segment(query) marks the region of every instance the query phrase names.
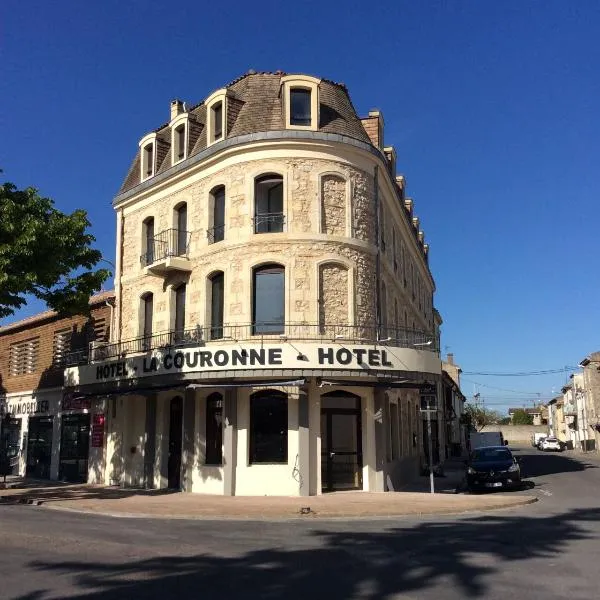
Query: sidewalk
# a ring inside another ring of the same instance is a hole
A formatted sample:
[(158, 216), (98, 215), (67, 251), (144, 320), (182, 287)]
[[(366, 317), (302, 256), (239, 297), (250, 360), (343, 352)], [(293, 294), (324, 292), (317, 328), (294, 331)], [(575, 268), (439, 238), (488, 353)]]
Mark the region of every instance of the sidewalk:
[(308, 497), (238, 497), (194, 494), (159, 490), (138, 490), (99, 486), (55, 484), (51, 482), (42, 487), (6, 489), (0, 492), (0, 504), (29, 503), (51, 508), (125, 517), (177, 518), (198, 519), (234, 519), (275, 520), (297, 518), (338, 518), (410, 516), (445, 514), (503, 509), (536, 502), (537, 497), (499, 494), (478, 495), (474, 496), (404, 492), (373, 493), (365, 492), (340, 492)]

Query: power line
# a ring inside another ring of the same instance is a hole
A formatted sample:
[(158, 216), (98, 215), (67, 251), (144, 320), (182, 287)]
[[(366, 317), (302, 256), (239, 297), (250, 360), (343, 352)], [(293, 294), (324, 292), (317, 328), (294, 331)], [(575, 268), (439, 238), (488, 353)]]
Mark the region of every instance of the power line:
[(533, 376), (553, 374), (570, 372), (579, 370), (575, 367), (566, 366), (559, 369), (552, 369), (532, 371), (510, 372), (485, 372), (463, 371), (463, 374), (470, 375), (486, 376), (505, 377), (514, 377)]
[(503, 388), (490, 385), (463, 378), (463, 380), (480, 386), (492, 389), (505, 392), (509, 392), (519, 394), (530, 396), (533, 397), (530, 399), (535, 399), (541, 395), (541, 392), (525, 392), (518, 390)]

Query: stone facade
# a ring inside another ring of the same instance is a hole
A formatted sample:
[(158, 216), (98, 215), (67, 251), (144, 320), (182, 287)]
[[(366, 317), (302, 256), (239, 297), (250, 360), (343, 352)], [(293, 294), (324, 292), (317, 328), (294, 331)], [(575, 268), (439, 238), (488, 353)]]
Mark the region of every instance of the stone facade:
[[(250, 299), (253, 267), (261, 263), (276, 262), (285, 266), (287, 279), (286, 322), (320, 323), (323, 309), (319, 305), (319, 262), (337, 262), (353, 270), (351, 297), (353, 306), (344, 305), (347, 315), (342, 322), (361, 327), (373, 327), (375, 311), (375, 258), (373, 250), (375, 228), (373, 176), (364, 170), (339, 161), (318, 159), (306, 160), (284, 158), (253, 161), (242, 156), (238, 163), (226, 166), (177, 190), (125, 207), (123, 213), (122, 275), (119, 305), (121, 309), (121, 340), (141, 335), (140, 298), (146, 292), (154, 293), (154, 332), (166, 331), (172, 328), (173, 288), (182, 282), (187, 282), (186, 329), (205, 325), (208, 317), (207, 297), (207, 278), (218, 269), (225, 274), (226, 305), (224, 319), (226, 323), (248, 323), (252, 320)], [(174, 272), (164, 276), (150, 275), (139, 262), (143, 251), (143, 222), (153, 216), (155, 233), (174, 227), (174, 209), (183, 203), (188, 206), (188, 228), (190, 232), (189, 271)], [(393, 302), (387, 302), (388, 326), (430, 329), (432, 317), (403, 286), (399, 271), (403, 266), (398, 256), (393, 257), (389, 248), (383, 257), (381, 274), (390, 298), (397, 298), (395, 310)], [(283, 175), (285, 224), (285, 232), (266, 235), (253, 233), (253, 180), (262, 173), (274, 173)], [(225, 186), (225, 233), (223, 241), (211, 244), (206, 232), (211, 226), (210, 192), (219, 185)], [(433, 292), (431, 277), (421, 277), (430, 298)], [(394, 211), (389, 206), (390, 221), (399, 232), (403, 223), (393, 220)], [(352, 217), (348, 233), (345, 224), (348, 204)], [(391, 203), (395, 200), (382, 194), (382, 202)], [(353, 190), (349, 203), (346, 198), (347, 188)], [(411, 259), (416, 265), (420, 257), (415, 253)]]
[[(113, 343), (97, 361), (69, 370), (64, 377), (74, 392), (112, 396), (107, 428), (105, 483), (172, 488), (217, 494), (316, 494), (337, 489), (392, 490), (416, 475), (423, 461), (423, 439), (420, 395), (441, 387), (441, 368), (433, 303), (434, 282), (428, 266), (428, 249), (411, 203), (404, 198), (404, 178), (397, 178), (394, 148), (383, 148), (383, 116), (375, 110), (363, 121), (357, 116), (344, 86), (305, 75), (250, 73), (216, 92), (184, 114), (184, 103), (176, 102), (177, 117), (145, 137), (114, 204), (117, 213), (116, 334)], [(180, 162), (161, 152), (152, 174), (145, 178), (140, 168), (159, 142), (164, 145), (183, 121), (202, 129)], [(292, 122), (290, 95), (294, 87), (310, 92), (310, 123)], [(224, 138), (215, 140), (209, 115), (216, 97), (224, 101)], [(181, 239), (185, 221), (187, 247), (155, 251), (157, 240)], [(443, 447), (442, 413), (436, 442)], [(350, 451), (334, 448), (341, 438)]]

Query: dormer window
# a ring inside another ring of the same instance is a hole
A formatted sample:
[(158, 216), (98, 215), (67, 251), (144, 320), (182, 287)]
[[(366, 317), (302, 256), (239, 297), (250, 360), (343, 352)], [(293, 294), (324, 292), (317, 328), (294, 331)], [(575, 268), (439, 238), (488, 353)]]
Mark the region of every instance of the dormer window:
[(213, 137), (213, 141), (217, 141), (221, 139), (223, 135), (223, 125), (222, 121), (223, 117), (223, 102), (216, 102), (211, 108), (212, 129)]
[(207, 135), (207, 144), (209, 145), (225, 138), (227, 134), (226, 126), (227, 120), (227, 89), (223, 88), (210, 95), (205, 102), (206, 107)]
[(185, 158), (185, 126), (180, 124), (175, 130), (175, 154), (178, 160), (181, 160)]
[(143, 154), (144, 164), (144, 168), (145, 176), (149, 177), (153, 175), (154, 155), (154, 144), (150, 143), (145, 146)]
[(141, 171), (140, 175), (142, 181), (151, 177), (155, 174), (156, 156), (156, 133), (151, 133), (144, 137), (139, 143), (141, 155)]
[(310, 76), (300, 75), (290, 75), (281, 78), (282, 88), (282, 98), (285, 117), (285, 126), (289, 129), (304, 129), (314, 131), (318, 130), (318, 87), (320, 83), (319, 79)]
[(310, 126), (311, 122), (311, 90), (303, 88), (292, 88), (290, 91), (290, 125)]
[(180, 113), (173, 118), (170, 124), (171, 132), (172, 164), (175, 164), (187, 158), (188, 122), (188, 113)]

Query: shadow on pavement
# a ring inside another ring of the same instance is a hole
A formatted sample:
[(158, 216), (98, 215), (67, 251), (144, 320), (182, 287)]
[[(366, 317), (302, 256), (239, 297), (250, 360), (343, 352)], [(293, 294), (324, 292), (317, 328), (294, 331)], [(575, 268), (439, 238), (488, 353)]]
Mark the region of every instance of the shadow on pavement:
[(303, 536), (307, 546), (296, 549), (275, 548), (253, 551), (237, 556), (196, 555), (192, 556), (162, 556), (116, 564), (120, 557), (105, 563), (50, 561), (30, 563), (30, 567), (46, 573), (48, 584), (45, 589), (22, 596), (17, 600), (42, 600), (52, 595), (48, 588), (51, 581), (70, 575), (79, 592), (69, 598), (108, 600), (146, 600), (172, 598), (183, 600), (194, 598), (283, 598), (294, 600), (318, 597), (331, 598), (369, 597), (386, 598), (401, 594), (417, 598), (436, 585), (451, 586), (462, 597), (481, 598), (490, 593), (491, 575), (512, 568), (527, 568), (528, 561), (543, 558), (559, 559), (573, 541), (596, 538), (589, 524), (600, 521), (600, 508), (575, 510), (549, 517), (537, 517), (518, 515), (492, 515), (447, 522), (429, 522), (383, 529), (376, 532), (333, 532), (326, 529), (312, 531)]
[(521, 466), (524, 476), (528, 478), (537, 477), (566, 472), (576, 472), (598, 467), (595, 465), (583, 462), (574, 458), (552, 453), (545, 453), (541, 452), (527, 454), (523, 456)]
[(0, 489), (0, 504), (11, 504), (24, 502), (30, 499), (34, 499), (40, 503), (47, 503), (57, 501), (89, 499), (116, 499), (134, 496), (155, 496), (178, 493), (178, 490), (167, 489), (151, 490), (127, 488), (96, 486), (77, 484), (65, 484), (52, 481), (45, 484), (38, 482), (34, 484), (24, 484), (16, 489), (4, 490)]

